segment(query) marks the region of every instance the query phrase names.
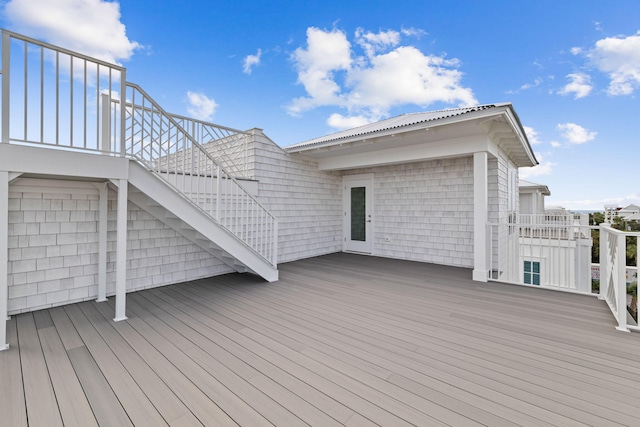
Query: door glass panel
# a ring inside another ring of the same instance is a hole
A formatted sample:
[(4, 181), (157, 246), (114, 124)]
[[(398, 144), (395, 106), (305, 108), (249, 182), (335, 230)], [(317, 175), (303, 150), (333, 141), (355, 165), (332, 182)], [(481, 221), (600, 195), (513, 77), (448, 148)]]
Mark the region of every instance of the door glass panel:
[(366, 229), (365, 225), (366, 207), (366, 187), (351, 187), (351, 241), (366, 241)]

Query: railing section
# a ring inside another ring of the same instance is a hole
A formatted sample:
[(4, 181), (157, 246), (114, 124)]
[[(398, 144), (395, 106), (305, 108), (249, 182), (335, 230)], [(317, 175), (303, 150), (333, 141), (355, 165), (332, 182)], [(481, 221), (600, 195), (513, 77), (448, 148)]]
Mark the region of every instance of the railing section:
[[(636, 278), (635, 287), (627, 286), (626, 273), (626, 260), (627, 238), (636, 239), (636, 248), (640, 242), (640, 232), (624, 232), (614, 229), (608, 224), (600, 224), (600, 298), (606, 301), (618, 323), (617, 329), (625, 331), (631, 329), (640, 330), (637, 325), (637, 320), (633, 321), (636, 325), (629, 324), (628, 306), (635, 307), (637, 317), (637, 309), (638, 299)], [(636, 267), (640, 261), (640, 255), (637, 254)]]
[[(113, 146), (102, 146), (101, 96), (118, 99), (125, 90), (126, 73), (124, 68), (2, 29), (2, 95), (1, 142), (25, 143), (42, 145), (69, 150), (102, 150), (121, 154), (120, 135), (112, 140)], [(114, 124), (117, 127), (123, 116), (113, 116)]]
[(221, 164), (227, 172), (236, 177), (252, 178), (249, 176), (248, 151), (250, 134), (246, 132), (182, 116), (171, 114), (171, 117), (199, 144)]
[[(251, 195), (247, 192), (236, 178), (214, 159), (212, 155), (204, 148), (138, 86), (128, 82), (127, 87), (127, 102), (125, 106), (125, 131), (124, 142), (126, 155), (133, 157), (159, 176), (220, 224), (247, 244), (269, 261), (272, 265), (276, 265), (277, 220)], [(116, 110), (120, 103), (114, 103), (112, 110)]]
[(108, 155), (131, 156), (167, 182), (176, 190), (273, 265), (277, 263), (277, 223), (274, 217), (251, 196), (235, 178), (246, 164), (238, 164), (235, 157), (226, 159), (220, 149), (213, 154), (222, 156), (224, 161), (216, 162), (212, 154), (203, 148), (192, 134), (204, 142), (221, 141), (229, 146), (246, 147), (246, 142), (235, 144), (247, 134), (184, 118), (176, 117), (182, 124), (191, 128), (186, 132), (174, 118), (165, 112), (138, 86), (126, 82), (126, 70), (122, 67), (4, 30), (2, 34), (2, 89), (0, 143), (29, 144), (61, 149), (87, 151)]
[(511, 223), (489, 224), (488, 229), (491, 244), (490, 259), (491, 280), (522, 284), (535, 285), (543, 287), (586, 293), (591, 292), (591, 227), (576, 225), (560, 225), (552, 223), (537, 223), (533, 221), (526, 223)]

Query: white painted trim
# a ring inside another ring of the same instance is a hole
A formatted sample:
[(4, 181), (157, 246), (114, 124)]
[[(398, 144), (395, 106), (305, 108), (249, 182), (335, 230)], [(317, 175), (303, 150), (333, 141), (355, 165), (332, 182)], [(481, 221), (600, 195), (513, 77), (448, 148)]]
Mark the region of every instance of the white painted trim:
[(100, 184), (99, 212), (98, 233), (98, 293), (96, 301), (99, 302), (103, 302), (107, 300), (106, 296), (107, 278), (107, 235), (108, 213), (108, 186), (107, 182)]
[(9, 173), (6, 171), (0, 171), (0, 350), (5, 350), (9, 348), (7, 340), (7, 326), (8, 304), (8, 206), (9, 184)]
[(472, 278), (476, 281), (487, 282), (489, 278), (489, 252), (491, 249), (489, 245), (488, 230), (488, 156), (486, 152), (474, 153), (474, 233), (474, 268)]
[(394, 147), (368, 152), (318, 159), (318, 169), (327, 171), (332, 170), (343, 170), (368, 167), (423, 161), (441, 158), (469, 156), (476, 152), (488, 150), (490, 142), (486, 136), (479, 135), (471, 137), (457, 138), (401, 147)]
[(120, 179), (118, 183), (117, 218), (116, 256), (116, 291), (115, 314), (114, 321), (121, 321), (127, 319), (126, 312), (126, 262), (127, 240), (127, 217), (128, 181), (125, 179)]
[[(343, 176), (343, 251), (348, 252), (354, 252), (368, 254), (373, 254), (374, 230), (374, 222), (375, 218), (374, 205), (374, 174), (369, 173), (367, 174), (347, 175)], [(371, 218), (366, 225), (366, 242), (350, 242), (350, 232), (351, 228), (350, 219), (350, 197), (347, 191), (347, 186), (356, 182), (365, 184), (366, 190), (366, 214)]]

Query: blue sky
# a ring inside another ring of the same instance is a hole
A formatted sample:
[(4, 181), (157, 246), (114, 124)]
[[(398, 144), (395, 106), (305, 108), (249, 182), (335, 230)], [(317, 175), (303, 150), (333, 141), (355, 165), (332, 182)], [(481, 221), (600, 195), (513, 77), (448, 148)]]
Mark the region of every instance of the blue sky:
[(602, 209), (604, 204), (640, 204), (640, 11), (640, 1), (453, 0), (409, 1), (217, 1), (123, 0), (118, 3), (95, 0), (15, 0), (2, 2), (1, 27), (127, 66), (127, 79), (140, 85), (169, 112), (193, 116), (238, 129), (260, 128), (279, 145), (285, 146), (364, 123), (411, 112), (499, 102), (513, 102), (541, 164), (532, 170), (521, 170), (521, 177), (550, 186), (552, 195), (546, 205), (560, 205), (570, 209)]

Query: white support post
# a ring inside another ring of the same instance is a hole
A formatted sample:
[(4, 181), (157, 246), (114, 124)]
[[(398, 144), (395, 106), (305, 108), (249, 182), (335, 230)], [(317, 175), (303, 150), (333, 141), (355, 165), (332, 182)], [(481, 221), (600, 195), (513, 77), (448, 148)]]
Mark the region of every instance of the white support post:
[(0, 143), (9, 143), (10, 137), (10, 58), (10, 52), (11, 38), (9, 34), (3, 31), (2, 34), (2, 98), (1, 103), (2, 107), (1, 124), (2, 127), (1, 132), (1, 139)]
[(217, 165), (217, 169), (216, 196), (216, 221), (220, 224), (221, 224), (221, 220), (220, 216), (221, 212), (221, 178), (222, 180), (221, 173), (221, 169), (220, 165)]
[(488, 213), (488, 156), (486, 152), (478, 152), (474, 154), (474, 260), (473, 281), (487, 282), (489, 278), (489, 240), (487, 235)]
[(7, 341), (8, 298), (8, 206), (9, 184), (9, 175), (7, 171), (0, 171), (0, 351), (8, 349), (9, 345)]
[(119, 321), (126, 320), (126, 262), (127, 240), (127, 213), (128, 181), (125, 179), (120, 179), (118, 185), (117, 214), (116, 261), (116, 291), (115, 314), (114, 321)]
[(626, 279), (626, 236), (621, 232), (617, 237), (616, 251), (618, 259), (617, 266), (617, 282), (612, 285), (617, 287), (616, 298), (617, 296), (618, 323), (617, 330), (626, 332), (630, 332), (627, 326), (627, 302)]
[(101, 125), (100, 139), (101, 137), (100, 146), (100, 150), (105, 154), (111, 152), (111, 134), (111, 104), (110, 95), (102, 94), (101, 97), (101, 107), (102, 111), (100, 116), (101, 120), (100, 127)]
[(278, 221), (274, 219), (273, 218), (273, 222), (272, 249), (272, 263), (274, 267), (277, 266), (278, 260)]
[[(126, 69), (122, 68), (120, 72), (120, 106), (119, 129), (119, 133), (118, 137), (120, 141), (120, 155), (125, 157), (127, 148), (126, 145), (126, 106), (127, 92)], [(133, 111), (131, 113), (133, 116)]]
[(599, 253), (599, 267), (600, 281), (598, 298), (601, 300), (606, 300), (607, 296), (608, 288), (609, 267), (607, 250), (607, 245), (608, 231), (605, 230), (611, 227), (606, 223), (601, 223), (599, 231), (599, 240), (600, 244)]
[(97, 302), (103, 302), (107, 300), (106, 295), (107, 269), (107, 234), (108, 212), (108, 183), (104, 183), (100, 185), (99, 202), (98, 244), (98, 291)]

